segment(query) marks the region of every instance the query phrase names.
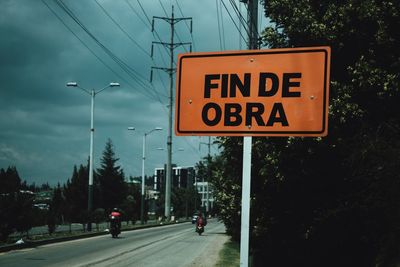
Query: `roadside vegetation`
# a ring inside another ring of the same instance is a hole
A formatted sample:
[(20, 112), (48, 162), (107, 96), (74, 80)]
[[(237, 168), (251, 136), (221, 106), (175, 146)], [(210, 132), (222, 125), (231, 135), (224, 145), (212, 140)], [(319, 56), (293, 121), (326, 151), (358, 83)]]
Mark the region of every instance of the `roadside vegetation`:
[[(87, 210), (88, 204), (88, 165), (73, 166), (71, 178), (68, 179), (64, 185), (58, 185), (53, 188), (47, 184), (41, 186), (29, 185), (21, 179), (15, 166), (11, 166), (6, 169), (0, 169), (0, 244), (14, 243), (18, 239), (32, 240), (85, 233), (88, 229), (88, 223), (91, 222), (92, 232), (104, 231), (98, 227), (106, 222), (111, 210), (116, 207), (120, 209), (125, 227), (134, 227), (136, 221), (140, 219), (141, 196), (139, 183), (132, 183), (136, 178), (130, 177), (130, 183), (126, 182), (124, 171), (117, 163), (118, 159), (115, 155), (114, 148), (110, 138), (105, 146), (100, 162), (100, 167), (94, 173), (94, 190), (93, 209), (89, 214)], [(194, 192), (194, 188), (174, 188), (172, 191), (171, 202), (174, 208), (174, 218), (190, 217), (195, 209), (195, 202), (200, 203), (199, 196)], [(160, 191), (160, 196), (155, 204), (157, 208), (152, 218), (147, 217), (148, 202), (144, 202), (144, 221), (163, 219), (164, 209), (164, 194)], [(74, 224), (82, 224), (81, 232), (72, 231), (71, 226), (68, 233), (58, 233), (56, 228), (60, 225), (70, 225)], [(33, 236), (29, 231), (35, 226), (47, 226), (47, 233)]]
[[(262, 31), (263, 45), (267, 48), (330, 46), (332, 52), (328, 136), (322, 138), (280, 137), (269, 138), (253, 137), (251, 200), (250, 244), (255, 266), (311, 266), (337, 267), (356, 266), (371, 267), (396, 266), (400, 252), (400, 193), (400, 59), (400, 1), (346, 1), (268, 0), (263, 2), (266, 16), (271, 20), (271, 25)], [(242, 138), (217, 138), (222, 153), (211, 160), (206, 158), (199, 166), (211, 170), (219, 216), (224, 222), (230, 235), (235, 241), (240, 239), (240, 215), (242, 159)]]
[(231, 267), (240, 266), (240, 244), (237, 242), (230, 240), (224, 244), (224, 245), (219, 254), (219, 260), (215, 266), (218, 267), (222, 267), (229, 266)]

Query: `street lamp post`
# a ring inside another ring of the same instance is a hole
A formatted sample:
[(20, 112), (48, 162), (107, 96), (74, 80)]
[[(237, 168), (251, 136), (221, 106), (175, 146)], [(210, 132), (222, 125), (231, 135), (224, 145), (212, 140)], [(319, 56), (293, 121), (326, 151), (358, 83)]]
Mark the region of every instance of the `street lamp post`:
[[(144, 224), (144, 210), (145, 190), (145, 171), (146, 147), (146, 136), (155, 131), (159, 131), (163, 129), (160, 127), (155, 127), (155, 128), (148, 132), (143, 135), (143, 141), (142, 160), (142, 175), (141, 194), (141, 215), (140, 213), (141, 224)], [(133, 127), (129, 127), (128, 130), (134, 129)]]
[[(94, 133), (94, 102), (95, 96), (106, 89), (110, 87), (119, 87), (120, 85), (119, 83), (113, 82), (101, 89), (96, 92), (94, 89), (90, 90), (90, 91), (84, 88), (79, 86), (76, 82), (69, 82), (65, 85), (68, 87), (76, 87), (80, 89), (91, 96), (91, 116), (90, 139), (90, 147), (89, 166), (89, 170), (88, 193), (88, 211), (89, 215), (92, 210), (93, 206), (93, 153)], [(87, 230), (90, 231), (92, 230), (90, 219), (89, 220)]]
[[(208, 185), (211, 174), (210, 169), (211, 156), (210, 154), (211, 142), (211, 138), (209, 135), (208, 139), (208, 143), (200, 142), (199, 145), (199, 151), (201, 145), (206, 145), (208, 146), (207, 163), (207, 183), (206, 200), (206, 211), (208, 214), (209, 208), (209, 196)], [(202, 206), (203, 208), (204, 193), (205, 183), (204, 176), (203, 174), (202, 181), (203, 185), (202, 196)]]

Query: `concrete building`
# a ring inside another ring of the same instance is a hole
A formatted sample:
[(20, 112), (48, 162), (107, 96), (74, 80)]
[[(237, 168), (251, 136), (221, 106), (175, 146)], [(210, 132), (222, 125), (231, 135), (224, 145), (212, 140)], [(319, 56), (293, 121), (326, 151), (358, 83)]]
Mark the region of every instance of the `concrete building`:
[(214, 208), (214, 204), (213, 187), (211, 183), (207, 182), (197, 182), (193, 185), (197, 187), (197, 191), (201, 196), (201, 206), (206, 208), (206, 212), (208, 212)]
[[(198, 178), (196, 176), (195, 168), (191, 166), (187, 167), (179, 167), (175, 165), (172, 172), (172, 187), (183, 188), (196, 187), (201, 200), (201, 205), (207, 212), (211, 211), (214, 207), (214, 202), (213, 187), (211, 183), (207, 182), (203, 182)], [(160, 193), (164, 195), (165, 189), (165, 168), (156, 168), (154, 172), (154, 176), (153, 193), (153, 197), (150, 196), (148, 199), (157, 199)]]
[[(172, 187), (183, 188), (188, 188), (194, 184), (195, 182), (195, 171), (194, 167), (190, 166), (188, 167), (181, 167), (173, 166), (172, 175)], [(154, 186), (153, 188), (155, 191), (164, 192), (165, 188), (165, 168), (156, 168), (154, 174)]]

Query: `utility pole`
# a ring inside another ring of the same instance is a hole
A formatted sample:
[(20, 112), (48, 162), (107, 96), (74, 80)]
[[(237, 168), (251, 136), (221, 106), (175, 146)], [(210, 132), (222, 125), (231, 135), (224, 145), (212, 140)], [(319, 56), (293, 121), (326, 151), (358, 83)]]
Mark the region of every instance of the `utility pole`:
[(251, 49), (259, 49), (258, 34), (258, 1), (256, 0), (249, 0), (247, 1), (248, 9), (248, 19), (247, 24), (248, 22), (249, 36), (249, 43), (248, 48)]
[[(249, 266), (249, 240), (250, 218), (250, 204), (251, 182), (251, 168), (252, 140), (252, 136), (244, 136), (243, 139), (243, 162), (242, 195), (241, 220), (241, 231), (240, 254), (240, 266), (245, 267)], [(249, 31), (248, 42), (248, 49), (258, 49), (258, 31), (257, 27), (258, 23), (257, 21), (258, 17), (258, 0), (240, 0), (247, 5), (248, 15), (247, 22)]]
[(174, 18), (174, 6), (172, 6), (172, 13), (170, 18), (166, 17), (161, 17), (153, 16), (152, 25), (152, 33), (154, 30), (154, 25), (155, 19), (163, 20), (170, 24), (171, 30), (171, 34), (170, 43), (160, 42), (152, 42), (151, 56), (153, 56), (153, 44), (160, 44), (165, 46), (169, 48), (170, 56), (170, 64), (169, 68), (157, 67), (152, 67), (151, 72), (151, 81), (153, 69), (159, 69), (164, 71), (168, 73), (170, 81), (169, 100), (168, 110), (169, 110), (168, 128), (167, 149), (167, 168), (166, 172), (165, 211), (164, 215), (168, 221), (170, 220), (171, 202), (171, 193), (172, 171), (172, 125), (173, 103), (173, 87), (174, 89), (173, 75), (176, 71), (176, 68), (174, 66), (174, 49), (180, 46), (185, 45), (190, 45), (190, 53), (191, 51), (191, 42), (184, 43), (178, 42), (180, 43), (174, 43), (174, 30), (175, 24), (181, 21), (186, 20), (190, 20), (190, 33), (192, 33), (192, 18)]

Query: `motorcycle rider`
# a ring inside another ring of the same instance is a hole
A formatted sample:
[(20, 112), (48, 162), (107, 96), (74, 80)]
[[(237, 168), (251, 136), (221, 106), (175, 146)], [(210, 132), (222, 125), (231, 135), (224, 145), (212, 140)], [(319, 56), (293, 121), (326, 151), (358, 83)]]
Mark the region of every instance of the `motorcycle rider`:
[(198, 226), (199, 226), (203, 228), (203, 232), (204, 231), (204, 227), (207, 223), (205, 216), (204, 218), (201, 212), (200, 213), (199, 211), (198, 216), (196, 220), (196, 232), (198, 228)]
[(114, 208), (110, 214), (109, 216), (111, 224), (112, 223), (116, 223), (119, 230), (121, 229), (121, 214), (119, 210), (117, 209), (119, 208)]

